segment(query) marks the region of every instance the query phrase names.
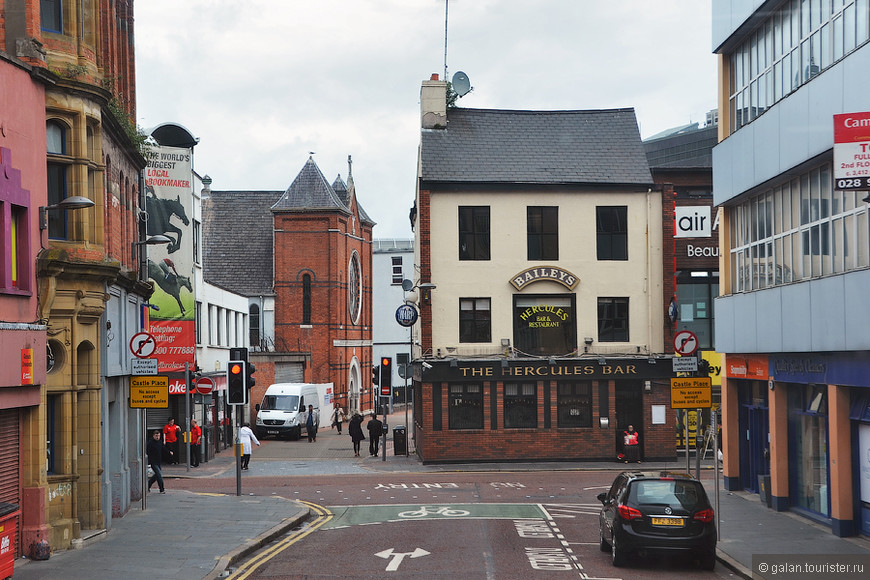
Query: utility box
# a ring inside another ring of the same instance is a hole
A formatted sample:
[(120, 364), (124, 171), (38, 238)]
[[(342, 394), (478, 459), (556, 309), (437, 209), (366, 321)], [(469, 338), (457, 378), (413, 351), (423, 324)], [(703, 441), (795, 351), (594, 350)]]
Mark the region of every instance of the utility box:
[(14, 564), (16, 548), (15, 544), (17, 532), (17, 518), (20, 514), (19, 505), (0, 502), (0, 578), (8, 578), (13, 576)]
[(407, 435), (405, 426), (396, 426), (393, 431), (394, 455), (407, 455)]

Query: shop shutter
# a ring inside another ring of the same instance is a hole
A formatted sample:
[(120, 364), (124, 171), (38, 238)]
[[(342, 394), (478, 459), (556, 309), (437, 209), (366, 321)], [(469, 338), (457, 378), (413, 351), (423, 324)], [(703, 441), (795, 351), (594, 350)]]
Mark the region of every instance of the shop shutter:
[[(21, 503), (20, 492), (20, 456), (19, 451), (20, 431), (19, 412), (16, 408), (9, 410), (0, 410), (0, 502), (14, 504), (20, 507)], [(21, 553), (20, 545), (21, 519), (19, 515), (16, 528), (15, 549), (15, 558), (19, 557)]]
[(275, 383), (300, 383), (304, 382), (304, 366), (300, 363), (275, 363)]

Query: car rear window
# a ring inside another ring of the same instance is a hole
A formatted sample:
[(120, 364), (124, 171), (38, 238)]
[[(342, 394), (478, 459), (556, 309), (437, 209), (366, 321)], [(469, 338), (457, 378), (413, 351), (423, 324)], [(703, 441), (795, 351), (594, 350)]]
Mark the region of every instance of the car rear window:
[(691, 511), (697, 508), (702, 501), (703, 493), (698, 482), (677, 480), (637, 480), (632, 483), (629, 495), (629, 503), (640, 505), (646, 505), (669, 506), (676, 509), (680, 508)]

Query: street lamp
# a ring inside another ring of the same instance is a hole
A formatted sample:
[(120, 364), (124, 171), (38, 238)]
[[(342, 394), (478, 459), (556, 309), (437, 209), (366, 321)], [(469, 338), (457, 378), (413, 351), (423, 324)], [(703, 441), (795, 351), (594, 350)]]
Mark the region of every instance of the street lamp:
[(417, 315), (416, 308), (412, 305), (418, 302), (419, 298), (416, 290), (420, 290), (424, 302), (428, 302), (430, 298), (430, 294), (437, 286), (430, 282), (415, 285), (411, 280), (405, 279), (401, 285), (405, 293), (404, 298), (405, 304), (400, 307), (400, 311), (404, 308), (412, 311), (412, 318), (396, 316), (399, 324), (408, 327), (409, 331), (409, 354), (408, 363), (404, 375), (405, 380), (404, 387), (405, 420), (406, 436), (406, 456), (409, 455), (408, 434), (409, 427), (408, 422), (408, 379), (409, 371), (413, 357), (413, 326), (417, 319)]
[(170, 238), (161, 234), (156, 234), (158, 235), (151, 236), (144, 240), (132, 242), (131, 247), (131, 259), (136, 260), (136, 249), (138, 246), (149, 245), (159, 245), (168, 244), (172, 242)]
[(95, 205), (94, 201), (86, 197), (80, 196), (69, 196), (55, 204), (39, 207), (39, 227), (41, 231), (48, 228), (48, 217), (47, 212), (50, 210), (75, 210), (89, 208)]

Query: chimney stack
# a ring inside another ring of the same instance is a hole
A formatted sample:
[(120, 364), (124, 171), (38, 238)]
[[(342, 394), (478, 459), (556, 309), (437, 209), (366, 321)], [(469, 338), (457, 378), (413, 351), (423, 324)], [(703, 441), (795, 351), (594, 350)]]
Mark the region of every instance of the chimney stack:
[(447, 90), (447, 85), (446, 81), (440, 81), (438, 73), (433, 73), (428, 81), (422, 82), (421, 95), (421, 125), (423, 129), (443, 129), (447, 127), (447, 106), (446, 102)]

